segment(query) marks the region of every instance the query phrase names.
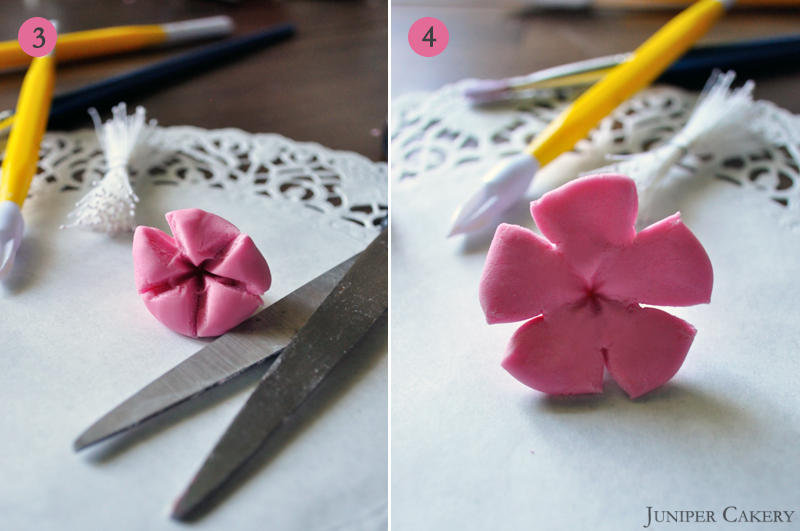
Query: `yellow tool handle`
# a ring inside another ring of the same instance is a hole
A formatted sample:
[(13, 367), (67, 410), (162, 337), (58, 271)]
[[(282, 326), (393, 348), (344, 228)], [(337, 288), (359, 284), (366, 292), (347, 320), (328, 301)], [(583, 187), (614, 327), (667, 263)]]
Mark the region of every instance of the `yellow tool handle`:
[(648, 85), (691, 47), (693, 43), (706, 33), (726, 11), (720, 0), (700, 0), (671, 20), (636, 50), (632, 59), (614, 68), (602, 79), (595, 84), (543, 130), (525, 150), (544, 166), (562, 153), (570, 150), (601, 120), (632, 95)]
[[(61, 62), (100, 56), (136, 50), (162, 43), (167, 39), (167, 33), (161, 25), (142, 25), (140, 26), (122, 26), (62, 34), (58, 34), (57, 59)], [(32, 58), (23, 51), (17, 41), (0, 42), (0, 68), (6, 68), (24, 66), (30, 63)]]
[(34, 58), (23, 81), (17, 106), (15, 123), (10, 133), (6, 149), (6, 157), (2, 164), (2, 174), (0, 178), (0, 201), (11, 200), (21, 207), (25, 199), (39, 159), (39, 147), (47, 125), (55, 80), (55, 58), (50, 54), (40, 58)]

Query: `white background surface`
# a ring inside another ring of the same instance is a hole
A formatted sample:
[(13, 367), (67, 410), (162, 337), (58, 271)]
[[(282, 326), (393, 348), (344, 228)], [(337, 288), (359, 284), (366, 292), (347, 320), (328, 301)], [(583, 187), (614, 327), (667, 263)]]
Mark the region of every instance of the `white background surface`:
[[(392, 186), (392, 526), (393, 531), (484, 530), (642, 529), (647, 523), (647, 506), (657, 510), (714, 511), (717, 524), (680, 524), (669, 527), (712, 529), (797, 529), (800, 521), (800, 415), (798, 384), (800, 367), (800, 237), (776, 224), (778, 205), (720, 180), (699, 179), (664, 199), (661, 218), (680, 209), (685, 222), (705, 246), (714, 266), (715, 281), (711, 305), (668, 310), (693, 324), (699, 332), (682, 368), (672, 381), (634, 402), (607, 376), (604, 395), (553, 398), (523, 386), (500, 367), (507, 341), (521, 323), (488, 326), (478, 303), (478, 283), (493, 230), (467, 238), (445, 239), (453, 210), (474, 190), (487, 168), (469, 163), (448, 175), (408, 180)], [(728, 505), (745, 511), (778, 510), (795, 511), (791, 524), (727, 524), (721, 514)], [(534, 226), (524, 202), (507, 221)]]
[[(82, 230), (58, 231), (77, 193), (38, 197), (27, 202), (23, 211), (28, 226), (13, 274), (0, 285), (0, 530), (182, 530), (188, 526), (170, 520), (168, 511), (240, 408), (256, 381), (253, 376), (167, 416), (166, 420), (77, 455), (72, 452), (72, 442), (88, 426), (119, 403), (205, 345), (207, 341), (185, 338), (164, 327), (147, 312), (134, 287), (130, 235), (113, 238)], [(387, 323), (385, 318), (330, 376), (294, 428), (251, 466), (213, 512), (190, 526), (194, 529), (230, 529), (323, 530), (380, 528), (387, 504)], [(273, 201), (252, 197), (233, 200), (223, 192), (198, 185), (140, 190), (139, 222), (169, 231), (163, 213), (179, 208), (198, 207), (219, 214), (250, 234), (272, 268), (273, 286), (264, 298), (271, 303), (363, 248), (363, 244), (330, 228), (310, 226), (309, 219), (288, 208), (272, 211)]]

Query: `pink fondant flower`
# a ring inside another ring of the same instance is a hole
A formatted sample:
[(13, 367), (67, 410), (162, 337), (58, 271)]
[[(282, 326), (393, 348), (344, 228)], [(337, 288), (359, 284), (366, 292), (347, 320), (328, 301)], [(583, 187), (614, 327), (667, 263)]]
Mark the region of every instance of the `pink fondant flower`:
[(480, 301), (489, 324), (529, 320), (512, 335), (502, 366), (522, 383), (543, 392), (553, 394), (602, 393), (604, 367), (632, 399), (661, 386), (678, 372), (697, 332), (689, 323), (660, 310), (639, 305), (686, 306), (710, 302), (713, 280), (712, 266), (703, 246), (675, 214), (637, 233), (634, 227), (638, 206), (636, 186), (630, 178), (619, 175), (599, 175), (580, 178), (551, 192), (531, 204), (532, 215), (544, 238), (522, 227), (504, 224), (498, 227), (489, 251), (480, 284)]
[(271, 274), (266, 261), (251, 239), (223, 218), (199, 209), (187, 209), (168, 213), (166, 217), (174, 238), (155, 228), (141, 226), (136, 229), (133, 242), (134, 271), (137, 289), (147, 308), (159, 321), (176, 332), (193, 337), (205, 337), (221, 335), (248, 318), (262, 303), (261, 295), (271, 286)]

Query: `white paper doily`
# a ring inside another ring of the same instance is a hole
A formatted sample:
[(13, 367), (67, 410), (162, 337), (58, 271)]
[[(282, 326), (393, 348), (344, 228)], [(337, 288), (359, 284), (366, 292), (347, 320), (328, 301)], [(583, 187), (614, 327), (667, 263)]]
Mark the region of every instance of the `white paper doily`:
[[(396, 531), (482, 531), (489, 528), (507, 531), (586, 529), (615, 531), (648, 527), (647, 511), (714, 511), (716, 525), (688, 523), (687, 528), (728, 529), (722, 513), (729, 505), (748, 512), (764, 507), (795, 512), (800, 464), (800, 400), (797, 346), (800, 342), (797, 269), (800, 253), (796, 234), (775, 222), (796, 220), (798, 176), (786, 152), (776, 145), (732, 158), (684, 160), (658, 203), (657, 218), (681, 211), (682, 218), (706, 248), (714, 268), (712, 304), (668, 310), (696, 326), (698, 333), (684, 365), (672, 381), (640, 399), (631, 401), (613, 381), (607, 381), (603, 395), (563, 397), (543, 395), (516, 381), (500, 366), (508, 340), (521, 323), (486, 325), (477, 290), (494, 229), (447, 239), (452, 212), (474, 191), (486, 171), (503, 156), (517, 152), (565, 102), (551, 102), (552, 110), (526, 102), (475, 110), (456, 98), (457, 88), (447, 87), (434, 94), (402, 97), (394, 104), (392, 211), (392, 526)], [(678, 89), (660, 88), (644, 92), (623, 106), (572, 153), (562, 156), (536, 175), (550, 186), (606, 164), (604, 152), (635, 152), (671, 136), (685, 121), (694, 98)], [(527, 203), (522, 199), (502, 220), (533, 228)], [(544, 191), (544, 182), (533, 183), (528, 199)]]
[[(445, 87), (433, 93), (411, 93), (395, 98), (392, 107), (392, 179), (396, 181), (414, 178), (433, 178), (462, 167), (473, 165), (478, 178), (497, 161), (504, 157), (521, 152), (531, 139), (565, 108), (578, 93), (574, 90), (542, 90), (537, 98), (499, 103), (486, 106), (472, 106), (461, 94), (465, 80)], [(664, 86), (643, 91), (621, 105), (570, 152), (545, 167), (535, 179), (547, 182), (542, 186), (533, 185), (540, 192), (608, 164), (607, 155), (638, 153), (662, 144), (680, 130), (691, 114), (698, 95), (676, 88)], [(786, 207), (775, 215), (781, 222), (800, 230), (800, 175), (796, 161), (790, 152), (792, 141), (797, 151), (800, 140), (800, 118), (767, 102), (758, 102), (762, 107), (763, 148), (732, 157), (716, 157), (712, 154), (685, 157), (671, 173), (670, 179), (694, 175), (720, 179)]]
[[(243, 404), (255, 382), (253, 374), (223, 387), (214, 399), (199, 398), (167, 418), (76, 455), (71, 449), (75, 437), (103, 414), (207, 344), (208, 340), (183, 337), (164, 327), (148, 313), (135, 290), (130, 233), (110, 236), (79, 228), (59, 230), (75, 203), (104, 172), (104, 161), (93, 130), (45, 134), (40, 168), (24, 206), (25, 234), (11, 274), (0, 284), (0, 336), (4, 350), (0, 360), (0, 457), (0, 528), (25, 531), (180, 530), (186, 526), (170, 519), (168, 510)], [(169, 231), (164, 213), (194, 206), (220, 215), (251, 236), (270, 264), (274, 283), (263, 299), (269, 304), (364, 248), (377, 234), (387, 211), (387, 166), (352, 153), (332, 151), (315, 144), (298, 143), (274, 134), (251, 134), (232, 129), (209, 131), (188, 127), (157, 129), (158, 153), (132, 161), (139, 201), (136, 222)], [(214, 510), (191, 526), (199, 530), (274, 528), (299, 531), (375, 531), (386, 529), (388, 517), (388, 416), (388, 324), (381, 321), (335, 369), (315, 393), (299, 427), (287, 435)]]
[[(219, 189), (234, 198), (251, 195), (273, 202), (277, 208), (307, 208), (307, 217), (312, 224), (328, 225), (355, 235), (372, 238), (388, 213), (388, 183), (385, 164), (372, 162), (355, 153), (333, 151), (313, 143), (298, 143), (276, 134), (251, 134), (236, 129), (206, 130), (185, 126), (156, 129), (149, 142), (157, 148), (143, 160), (134, 158), (131, 162), (131, 176), (135, 190), (141, 195), (141, 188), (164, 186), (177, 187), (199, 185)], [(105, 159), (94, 132), (86, 130), (73, 133), (48, 133), (42, 143), (39, 173), (32, 183), (30, 194), (33, 201), (40, 195), (65, 192), (79, 192), (71, 195), (77, 200), (104, 174)]]

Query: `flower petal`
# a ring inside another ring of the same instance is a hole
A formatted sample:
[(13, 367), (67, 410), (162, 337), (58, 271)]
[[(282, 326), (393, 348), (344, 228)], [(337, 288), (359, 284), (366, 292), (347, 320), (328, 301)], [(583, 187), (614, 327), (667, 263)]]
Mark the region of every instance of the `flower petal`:
[(612, 377), (631, 398), (635, 398), (660, 386), (672, 378), (680, 368), (694, 339), (697, 330), (688, 323), (663, 311), (653, 308), (642, 308), (637, 305), (625, 306), (612, 302), (602, 302), (603, 328), (606, 361), (606, 365)]
[(192, 337), (197, 337), (197, 316), (199, 281), (199, 277), (191, 277), (184, 282), (165, 291), (150, 291), (140, 294), (146, 307), (157, 320), (172, 330), (181, 334)]
[(248, 291), (255, 295), (260, 295), (267, 291), (271, 284), (271, 273), (266, 261), (255, 245), (251, 238), (245, 234), (240, 234), (229, 247), (223, 256), (207, 264), (205, 270), (215, 275), (228, 278), (242, 283)]
[(480, 282), (479, 297), (488, 323), (507, 323), (527, 319), (577, 299), (585, 294), (585, 287), (579, 278), (573, 273), (557, 250), (545, 240), (528, 229), (513, 225), (501, 224), (498, 228), (490, 247)]
[(216, 258), (240, 233), (234, 225), (219, 216), (195, 208), (169, 212), (166, 216), (167, 221), (178, 244), (185, 256), (195, 265), (199, 266), (204, 260)]
[(702, 245), (692, 233), (682, 222), (678, 213), (650, 226), (639, 233), (630, 244), (624, 247), (617, 256), (607, 262), (597, 274), (598, 292), (612, 299), (626, 302), (666, 306), (688, 306), (710, 302), (713, 283), (713, 272), (710, 260)]
[(224, 284), (211, 278), (206, 278), (206, 289), (198, 302), (196, 319), (197, 327), (196, 333), (197, 337), (211, 337), (221, 335), (250, 317), (262, 302), (261, 298), (240, 288)]
[(609, 174), (579, 178), (548, 193), (531, 205), (531, 212), (538, 227), (544, 236), (557, 246), (578, 275), (585, 279), (591, 279), (596, 270), (614, 249), (629, 243), (635, 236), (634, 225), (638, 208), (637, 192), (633, 180), (625, 176)]
[(544, 393), (564, 395), (602, 392), (604, 361), (601, 351), (597, 329), (599, 321), (590, 304), (578, 309), (569, 309), (565, 307), (551, 314), (537, 317), (522, 325), (513, 335), (506, 352), (507, 356), (501, 364), (511, 375), (524, 384)]
[(183, 259), (175, 240), (158, 229), (142, 226), (138, 226), (135, 232), (133, 240), (132, 249), (134, 260), (134, 273), (137, 290), (140, 294), (164, 283), (170, 284), (170, 279), (175, 280), (190, 272), (193, 267)]

